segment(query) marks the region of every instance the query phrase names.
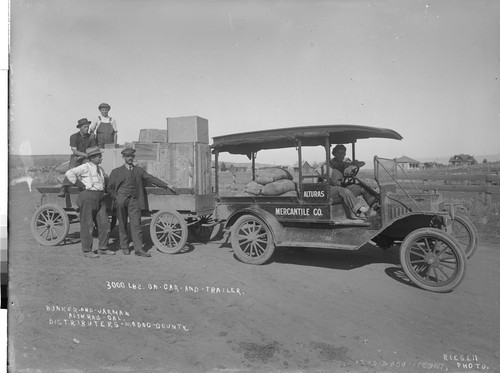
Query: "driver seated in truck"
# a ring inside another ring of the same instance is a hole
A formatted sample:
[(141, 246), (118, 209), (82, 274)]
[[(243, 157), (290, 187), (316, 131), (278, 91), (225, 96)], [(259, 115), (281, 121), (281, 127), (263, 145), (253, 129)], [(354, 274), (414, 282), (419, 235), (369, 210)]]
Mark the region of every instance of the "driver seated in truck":
[(345, 159), (346, 153), (346, 147), (343, 145), (336, 145), (332, 150), (333, 157), (330, 161), (330, 184), (336, 186), (340, 186), (349, 190), (355, 197), (362, 196), (368, 206), (374, 210), (378, 210), (378, 198), (361, 186), (353, 183), (348, 185), (344, 185), (344, 177), (350, 175), (352, 171), (365, 165), (365, 162), (355, 160), (351, 161)]

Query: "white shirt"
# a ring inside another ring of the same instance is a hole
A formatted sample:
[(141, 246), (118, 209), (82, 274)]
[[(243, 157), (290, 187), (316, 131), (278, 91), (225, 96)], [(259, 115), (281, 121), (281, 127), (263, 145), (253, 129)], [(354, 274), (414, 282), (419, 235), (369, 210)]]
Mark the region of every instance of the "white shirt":
[(87, 190), (91, 190), (104, 191), (105, 179), (107, 176), (104, 171), (101, 167), (91, 162), (87, 162), (83, 164), (74, 168), (68, 170), (65, 174), (69, 181), (74, 184), (78, 178), (85, 184)]
[(95, 122), (90, 125), (89, 130), (90, 133), (95, 133), (97, 130), (101, 122), (102, 123), (111, 123), (112, 126), (115, 131), (116, 132), (117, 132), (117, 128), (116, 121), (111, 117), (110, 116), (106, 117), (102, 116), (98, 116), (98, 117)]

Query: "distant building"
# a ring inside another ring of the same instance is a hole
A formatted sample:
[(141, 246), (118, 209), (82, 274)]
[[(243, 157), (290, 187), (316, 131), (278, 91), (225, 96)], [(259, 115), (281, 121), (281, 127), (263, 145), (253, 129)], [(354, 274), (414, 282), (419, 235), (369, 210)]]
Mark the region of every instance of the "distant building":
[(436, 162), (426, 162), (423, 164), (423, 168), (428, 169), (442, 168), (446, 167), (446, 166), (440, 163)]
[[(304, 161), (301, 168), (303, 174), (313, 174), (314, 172), (314, 168), (306, 161)], [(297, 166), (295, 167), (293, 167), (294, 172), (298, 173), (299, 171), (299, 167)]]
[(463, 166), (474, 165), (478, 163), (473, 156), (471, 156), (467, 154), (458, 154), (460, 155), (455, 155), (450, 158), (449, 161), (450, 166)]
[(247, 167), (245, 166), (237, 166), (232, 164), (226, 169), (231, 173), (241, 172), (245, 172), (247, 171)]
[(402, 156), (402, 157), (396, 159), (397, 162), (399, 166), (406, 170), (419, 169), (421, 168), (421, 163), (418, 161), (413, 159), (406, 156)]

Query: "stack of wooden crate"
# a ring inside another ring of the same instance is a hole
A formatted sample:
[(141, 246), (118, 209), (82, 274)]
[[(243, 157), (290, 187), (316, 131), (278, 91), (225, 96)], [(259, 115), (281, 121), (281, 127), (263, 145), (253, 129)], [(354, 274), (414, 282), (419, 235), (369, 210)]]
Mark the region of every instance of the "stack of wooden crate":
[(146, 142), (140, 141), (131, 143), (136, 152), (135, 163), (143, 168), (149, 173), (167, 182), (177, 188), (187, 188), (192, 189), (194, 194), (202, 195), (212, 193), (211, 164), (211, 153), (208, 141), (208, 122), (205, 118), (193, 117), (167, 118), (167, 124), (168, 142)]

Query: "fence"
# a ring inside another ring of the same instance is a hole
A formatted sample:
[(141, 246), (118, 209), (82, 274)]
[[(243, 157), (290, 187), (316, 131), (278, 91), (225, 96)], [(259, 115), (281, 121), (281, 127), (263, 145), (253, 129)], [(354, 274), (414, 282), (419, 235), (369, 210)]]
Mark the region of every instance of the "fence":
[(417, 188), (426, 191), (474, 192), (484, 195), (484, 203), (490, 206), (493, 195), (500, 196), (500, 175), (496, 174), (459, 173), (417, 172), (406, 173), (412, 182), (409, 182), (405, 175), (398, 175), (398, 182), (402, 183), (407, 188)]

